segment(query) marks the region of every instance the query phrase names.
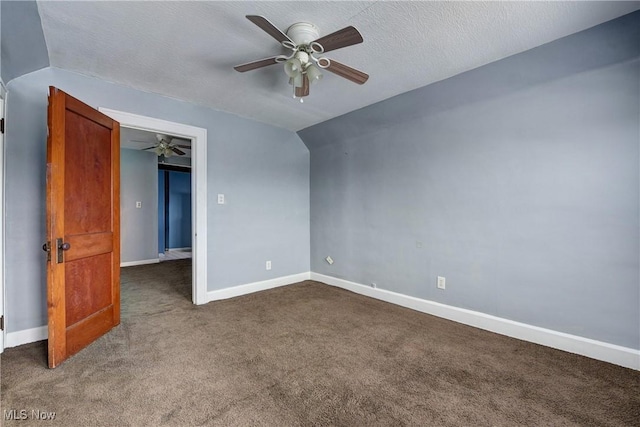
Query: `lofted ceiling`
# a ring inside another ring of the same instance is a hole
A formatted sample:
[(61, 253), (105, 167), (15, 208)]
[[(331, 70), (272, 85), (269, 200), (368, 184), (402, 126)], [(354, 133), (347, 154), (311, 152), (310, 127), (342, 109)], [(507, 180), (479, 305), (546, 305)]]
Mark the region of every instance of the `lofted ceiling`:
[[(107, 1), (77, 2), (38, 1), (38, 7), (51, 66), (75, 71), (142, 90), (181, 99), (295, 131), (411, 90), (415, 89), (588, 28), (639, 9), (639, 2), (452, 2), (328, 1), (272, 2), (259, 1), (213, 2), (194, 1), (182, 2), (115, 2)], [(349, 25), (355, 26), (363, 36), (364, 43), (331, 52), (327, 56), (368, 73), (371, 78), (361, 86), (327, 72), (322, 80), (311, 87), (311, 94), (302, 105), (292, 98), (291, 86), (280, 64), (244, 73), (235, 72), (232, 66), (287, 52), (274, 39), (244, 17), (249, 14), (263, 15), (284, 32), (294, 22), (307, 21), (317, 25), (322, 36)]]

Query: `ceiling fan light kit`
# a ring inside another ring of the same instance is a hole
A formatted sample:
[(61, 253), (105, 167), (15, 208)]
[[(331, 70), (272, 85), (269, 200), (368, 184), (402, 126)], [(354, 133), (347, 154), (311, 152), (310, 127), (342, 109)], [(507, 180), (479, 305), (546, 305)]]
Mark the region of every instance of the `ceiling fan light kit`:
[(309, 95), (309, 85), (321, 80), (323, 76), (321, 70), (324, 69), (359, 84), (364, 84), (369, 76), (365, 73), (320, 55), (326, 52), (357, 44), (363, 41), (362, 37), (355, 27), (350, 26), (320, 38), (318, 28), (313, 24), (306, 22), (299, 22), (292, 25), (288, 28), (285, 34), (264, 17), (255, 15), (246, 15), (247, 18), (274, 38), (284, 47), (293, 51), (290, 55), (280, 55), (236, 66), (235, 71), (244, 72), (279, 63), (284, 63), (284, 70), (289, 79), (289, 84), (293, 86), (293, 98), (299, 98), (302, 103), (304, 97)]
[[(143, 148), (142, 151), (151, 150), (158, 156), (170, 157), (176, 154), (183, 157), (186, 153), (179, 148), (184, 148), (190, 150), (192, 146), (188, 145), (176, 144), (173, 142), (183, 140), (182, 138), (171, 137), (167, 135), (160, 134), (156, 134), (157, 144), (146, 148)], [(134, 142), (146, 142), (144, 141), (131, 141)]]
[(307, 75), (311, 84), (315, 83), (315, 82), (320, 80), (323, 76), (318, 67), (317, 67), (313, 65), (309, 65), (306, 70)]
[(170, 157), (173, 155), (173, 151), (168, 147), (167, 147), (162, 144), (158, 146), (153, 150), (158, 156)]

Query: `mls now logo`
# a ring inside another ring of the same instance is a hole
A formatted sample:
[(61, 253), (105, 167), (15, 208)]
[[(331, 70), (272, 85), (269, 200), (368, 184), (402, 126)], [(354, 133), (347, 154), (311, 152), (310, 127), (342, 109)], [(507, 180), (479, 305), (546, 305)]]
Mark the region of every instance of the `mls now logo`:
[(57, 413), (46, 411), (38, 410), (34, 410), (28, 411), (24, 409), (20, 410), (12, 409), (10, 410), (4, 410), (4, 420), (24, 420), (28, 419), (39, 420), (54, 420)]
[(4, 419), (7, 420), (26, 420), (28, 417), (28, 411), (23, 409), (24, 410), (20, 410), (13, 409), (9, 410), (4, 410)]

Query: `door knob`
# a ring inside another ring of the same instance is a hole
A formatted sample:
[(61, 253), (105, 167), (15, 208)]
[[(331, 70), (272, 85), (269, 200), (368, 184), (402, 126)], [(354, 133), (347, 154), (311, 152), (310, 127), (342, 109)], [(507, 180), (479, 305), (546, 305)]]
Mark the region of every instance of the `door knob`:
[(44, 243), (42, 247), (43, 251), (47, 252), (47, 261), (51, 261), (51, 245), (49, 241), (45, 243)]
[(57, 262), (60, 263), (64, 262), (64, 258), (63, 254), (65, 250), (66, 251), (70, 249), (71, 245), (67, 242), (63, 242), (63, 238), (58, 238), (56, 242), (57, 244), (58, 251), (57, 252)]

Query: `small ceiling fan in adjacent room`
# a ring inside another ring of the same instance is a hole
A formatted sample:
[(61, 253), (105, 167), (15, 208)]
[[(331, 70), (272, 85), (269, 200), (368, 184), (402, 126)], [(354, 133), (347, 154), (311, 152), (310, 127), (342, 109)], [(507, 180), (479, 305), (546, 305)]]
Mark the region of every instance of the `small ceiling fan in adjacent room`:
[[(152, 150), (159, 156), (170, 157), (175, 154), (182, 156), (186, 154), (186, 152), (182, 151), (181, 148), (191, 150), (191, 145), (177, 144), (173, 142), (177, 141), (181, 141), (190, 142), (189, 140), (180, 138), (171, 137), (167, 135), (160, 134), (156, 134), (157, 141), (159, 142), (155, 145), (141, 149), (142, 151), (147, 150)], [(134, 142), (145, 142), (143, 141), (131, 141)]]
[(370, 76), (363, 72), (323, 56), (324, 53), (364, 42), (363, 38), (356, 28), (349, 26), (320, 38), (318, 28), (309, 22), (298, 22), (290, 26), (285, 34), (264, 17), (255, 15), (246, 15), (248, 19), (276, 40), (284, 47), (292, 51), (290, 55), (279, 55), (235, 66), (235, 71), (244, 72), (284, 62), (284, 70), (289, 78), (289, 82), (294, 88), (294, 98), (300, 98), (300, 102), (303, 102), (303, 98), (309, 95), (309, 85), (322, 78), (322, 70), (326, 70), (358, 84), (364, 84)]

